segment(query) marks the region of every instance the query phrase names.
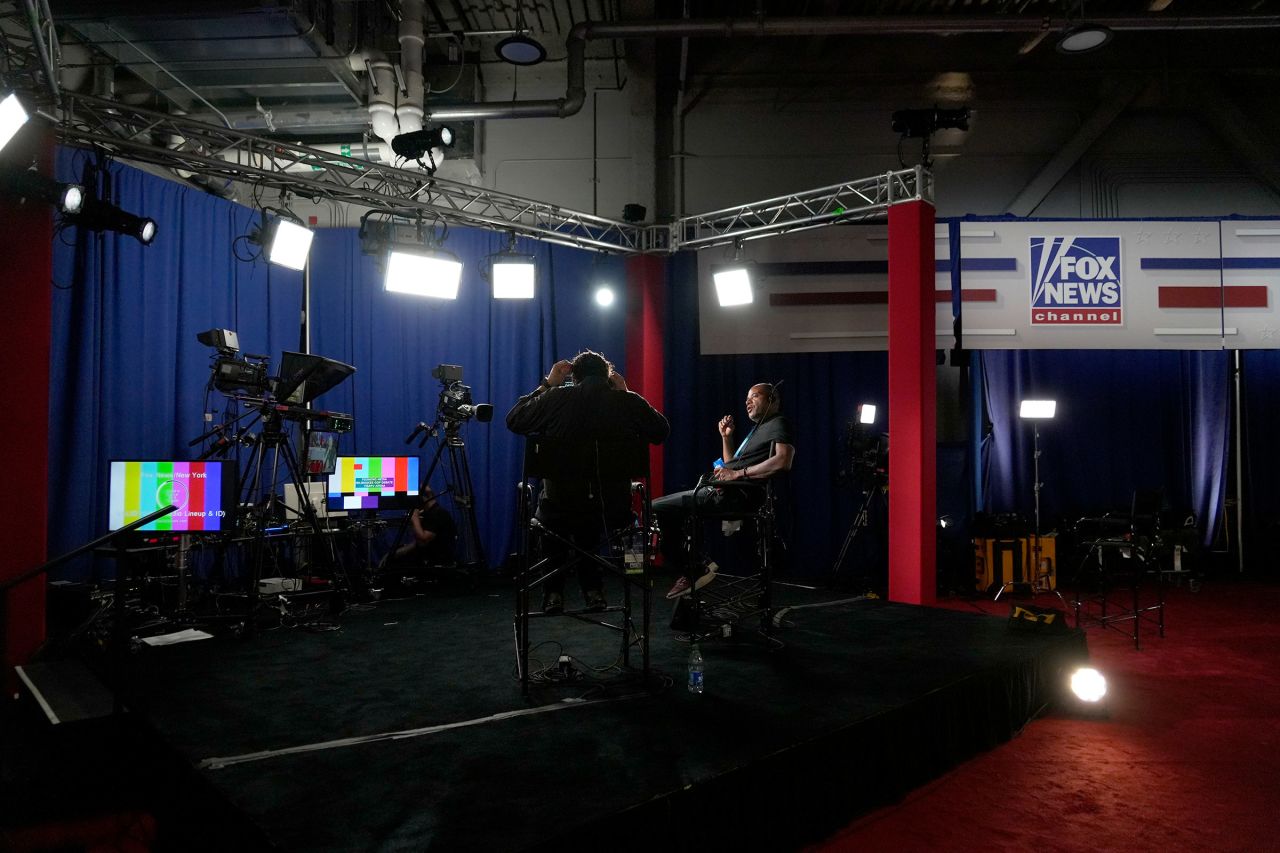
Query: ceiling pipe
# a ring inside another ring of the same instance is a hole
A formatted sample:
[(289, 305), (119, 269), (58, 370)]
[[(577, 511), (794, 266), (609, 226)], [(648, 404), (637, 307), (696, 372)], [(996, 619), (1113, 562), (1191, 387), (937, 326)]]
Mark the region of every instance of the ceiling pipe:
[[(821, 35), (866, 35), (1012, 33), (1048, 34), (1065, 28), (1069, 22), (1045, 18), (954, 17), (950, 16), (916, 17), (861, 17), (687, 20), (645, 21), (602, 23), (582, 21), (573, 28), (567, 38), (566, 97), (555, 99), (442, 105), (424, 110), (424, 118), (440, 121), (568, 117), (580, 111), (585, 102), (585, 42), (598, 39), (732, 37), (775, 37)], [(1280, 15), (1254, 16), (1174, 16), (1161, 15), (1091, 18), (1092, 23), (1124, 31), (1280, 29)], [(286, 108), (273, 111), (278, 127), (308, 127), (338, 122), (343, 114), (340, 110), (290, 110)], [(234, 127), (241, 130), (266, 129), (260, 115), (235, 113)], [(366, 51), (361, 55), (366, 69), (370, 69), (369, 57), (375, 54), (393, 75), (394, 69), (381, 53)], [(387, 101), (394, 113), (394, 99)], [(379, 83), (379, 90), (391, 92)]]
[(374, 134), (388, 144), (400, 132), (396, 108), (396, 80), (394, 67), (382, 52), (374, 50), (367, 50), (362, 54), (368, 71), (367, 81), (367, 109)]
[(400, 133), (408, 133), (421, 130), (423, 126), (425, 96), (423, 76), (423, 59), (424, 37), (423, 19), (424, 3), (420, 0), (402, 0), (398, 38), (401, 49), (401, 66), (407, 95), (396, 110)]
[[(772, 37), (863, 34), (868, 35), (1010, 33), (1034, 33), (1064, 29), (1069, 22), (1037, 17), (901, 17), (889, 16), (821, 18), (761, 18), (647, 21), (602, 23), (583, 21), (572, 28), (567, 40), (567, 91), (563, 99), (449, 105), (427, 110), (434, 120), (458, 120), (548, 117), (567, 117), (579, 112), (585, 101), (584, 73), (586, 41), (599, 39)], [(1153, 15), (1091, 18), (1089, 22), (1118, 31), (1148, 31), (1264, 29), (1280, 28), (1280, 15), (1250, 16), (1181, 16)]]

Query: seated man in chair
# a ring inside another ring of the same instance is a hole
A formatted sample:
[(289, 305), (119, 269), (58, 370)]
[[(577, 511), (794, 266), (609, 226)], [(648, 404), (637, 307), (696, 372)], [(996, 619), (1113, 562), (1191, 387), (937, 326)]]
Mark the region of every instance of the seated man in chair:
[[(781, 412), (781, 400), (778, 387), (768, 383), (757, 383), (749, 389), (745, 403), (747, 414), (754, 425), (736, 450), (732, 450), (735, 426), (733, 415), (726, 415), (717, 423), (722, 445), (722, 463), (709, 477), (718, 483), (764, 481), (790, 470), (794, 461), (795, 449), (791, 424)], [(684, 532), (686, 523), (696, 508), (711, 508), (718, 513), (740, 509), (745, 512), (757, 508), (749, 502), (762, 500), (764, 494), (750, 495), (743, 491), (725, 489), (718, 492), (704, 488), (664, 495), (653, 502), (653, 509), (662, 533), (662, 552), (667, 565), (676, 567), (680, 575), (666, 597), (674, 599), (686, 595), (692, 587), (691, 568), (685, 565)]]
[[(521, 435), (539, 434), (582, 441), (635, 439), (658, 445), (669, 435), (668, 421), (641, 396), (628, 390), (625, 380), (601, 354), (587, 350), (577, 355), (572, 361), (559, 360), (533, 392), (520, 398), (505, 419), (510, 430)], [(606, 530), (625, 526), (631, 518), (630, 481), (602, 482), (597, 490), (593, 481), (548, 477), (543, 483), (535, 518), (542, 524), (588, 551), (597, 548)], [(603, 610), (606, 606), (600, 569), (589, 560), (579, 560), (577, 571), (587, 609)], [(563, 609), (564, 572), (556, 572), (544, 585), (543, 612), (557, 612)], [(544, 537), (548, 551), (564, 553), (567, 549), (552, 537)]]

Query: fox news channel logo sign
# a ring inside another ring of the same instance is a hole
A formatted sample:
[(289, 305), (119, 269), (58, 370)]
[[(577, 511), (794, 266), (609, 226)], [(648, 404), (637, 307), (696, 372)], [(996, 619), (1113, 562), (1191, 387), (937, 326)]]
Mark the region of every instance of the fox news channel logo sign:
[(1122, 325), (1122, 298), (1120, 237), (1030, 237), (1032, 285), (1031, 326), (1077, 326)]

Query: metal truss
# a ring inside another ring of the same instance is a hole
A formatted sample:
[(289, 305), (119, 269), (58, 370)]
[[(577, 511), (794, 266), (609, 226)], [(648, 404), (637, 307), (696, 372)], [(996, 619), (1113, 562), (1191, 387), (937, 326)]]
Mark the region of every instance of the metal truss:
[(396, 216), (507, 231), (533, 239), (610, 253), (639, 254), (705, 248), (848, 221), (863, 221), (884, 212), (893, 203), (918, 199), (932, 200), (932, 176), (921, 168), (903, 170), (725, 210), (687, 217), (669, 225), (642, 225), (613, 220), (346, 155), (257, 137), (248, 133), (67, 91), (58, 136), (67, 144), (99, 148), (117, 157), (171, 169), (182, 175), (238, 181), (307, 198), (351, 203)]
[(893, 204), (915, 200), (932, 201), (932, 175), (920, 166), (861, 179), (708, 213), (688, 216), (673, 223), (671, 243), (674, 248), (698, 249), (730, 244), (834, 224), (838, 222), (863, 221), (879, 216)]
[(663, 248), (650, 242), (666, 238), (660, 229), (638, 226), (561, 208), (557, 206), (429, 176), (424, 173), (259, 137), (243, 132), (83, 95), (67, 93), (59, 137), (68, 144), (101, 148), (118, 157), (148, 163), (186, 173), (251, 183), (265, 190), (282, 190), (307, 198), (351, 203), (392, 214), (507, 231), (541, 240), (612, 252), (641, 253)]
[(0, 84), (22, 90), (38, 105), (49, 103), (60, 105), (61, 97), (56, 70), (60, 60), (59, 44), (46, 0), (0, 0)]

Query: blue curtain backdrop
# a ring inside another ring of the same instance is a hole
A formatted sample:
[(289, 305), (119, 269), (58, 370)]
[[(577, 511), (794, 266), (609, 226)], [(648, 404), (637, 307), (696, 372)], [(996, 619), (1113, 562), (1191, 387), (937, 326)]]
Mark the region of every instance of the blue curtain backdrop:
[[(744, 403), (748, 389), (757, 382), (782, 382), (783, 409), (796, 431), (796, 456), (791, 478), (788, 575), (818, 580), (829, 576), (841, 544), (861, 501), (861, 493), (837, 480), (837, 473), (846, 466), (841, 437), (861, 402), (875, 403), (882, 414), (887, 411), (887, 353), (766, 354), (754, 355), (700, 355), (696, 255), (688, 252), (675, 255), (669, 265), (666, 412), (673, 430), (665, 458), (665, 481), (669, 492), (691, 487), (721, 453), (717, 422), (724, 414), (733, 414), (741, 438), (748, 424)], [(851, 569), (860, 561), (878, 558), (874, 529), (848, 562)], [(881, 413), (876, 430), (888, 430)]]
[[(148, 248), (127, 237), (69, 229), (55, 239), (53, 377), (51, 408), (51, 554), (63, 553), (107, 530), (107, 462), (119, 458), (192, 458), (188, 440), (205, 431), (204, 411), (221, 413), (226, 402), (216, 391), (206, 400), (211, 350), (195, 341), (198, 332), (215, 327), (236, 330), (243, 352), (270, 354), (274, 370), (282, 351), (299, 349), (303, 275), (265, 263), (236, 261), (231, 243), (258, 224), (255, 211), (130, 167), (110, 166), (117, 206), (158, 220), (158, 237)], [(434, 420), (440, 383), (429, 375), (437, 363), (461, 364), (476, 401), (495, 404), (495, 422), (463, 425), (485, 553), (494, 566), (512, 549), (515, 493), (523, 440), (507, 432), (502, 418), (517, 396), (533, 388), (552, 362), (588, 347), (605, 352), (624, 371), (623, 262), (571, 249), (521, 241), (517, 248), (537, 256), (539, 279), (536, 300), (492, 300), (482, 270), (484, 256), (505, 247), (505, 237), (471, 229), (452, 229), (446, 245), (466, 263), (458, 301), (427, 300), (383, 292), (376, 259), (363, 254), (355, 229), (321, 229), (312, 253), (312, 352), (355, 365), (356, 375), (314, 402), (317, 407), (353, 413), (356, 427), (340, 443), (341, 454), (418, 454), (429, 464), (433, 443), (420, 450), (403, 442), (416, 423)], [(64, 148), (57, 153), (58, 179), (79, 181), (88, 153)], [(596, 281), (610, 280), (620, 297), (610, 309), (600, 309), (591, 298)], [(68, 567), (60, 578), (82, 579), (114, 569), (85, 562)]]
[[(216, 392), (206, 400), (210, 352), (194, 336), (209, 327), (235, 329), (245, 351), (271, 355), (298, 348), (303, 276), (262, 262), (237, 262), (230, 246), (258, 223), (255, 211), (135, 169), (112, 165), (116, 204), (157, 219), (160, 233), (150, 248), (120, 236), (67, 230), (55, 239), (51, 438), (50, 553), (59, 554), (106, 531), (107, 462), (114, 458), (190, 458), (187, 441), (205, 430), (204, 412), (221, 412), (225, 401)], [(312, 351), (357, 366), (356, 375), (315, 402), (318, 407), (353, 413), (356, 427), (342, 440), (341, 453), (431, 455), (403, 442), (416, 423), (433, 420), (440, 384), (429, 375), (439, 362), (461, 364), (476, 401), (495, 404), (495, 423), (463, 426), (486, 555), (494, 566), (513, 548), (514, 496), (522, 444), (501, 422), (506, 409), (557, 360), (588, 346), (606, 352), (624, 373), (625, 297), (603, 311), (591, 299), (595, 283), (607, 279), (623, 298), (623, 261), (523, 240), (518, 247), (537, 256), (540, 286), (533, 301), (492, 301), (482, 272), (484, 256), (505, 246), (503, 236), (459, 227), (446, 242), (466, 263), (460, 297), (455, 303), (384, 293), (375, 257), (363, 255), (355, 229), (321, 229), (312, 252)], [(1226, 480), (1229, 354), (1218, 352), (1040, 352), (975, 353), (974, 367), (992, 426), (983, 463), (986, 510), (1031, 512), (1031, 430), (1016, 419), (1016, 403), (1027, 394), (1053, 394), (1060, 402), (1060, 418), (1042, 428), (1042, 512), (1047, 520), (1127, 507), (1134, 488), (1163, 487), (1171, 510), (1195, 512), (1207, 537), (1220, 523)], [(699, 355), (696, 256), (684, 252), (670, 259), (665, 410), (674, 428), (665, 459), (669, 490), (690, 486), (720, 452), (715, 422), (727, 412), (744, 424), (743, 399), (752, 382), (782, 380), (785, 409), (798, 430), (792, 506), (790, 575), (817, 579), (828, 574), (862, 496), (836, 476), (846, 464), (841, 436), (860, 402), (887, 405), (887, 355), (882, 353)], [(1280, 508), (1272, 482), (1277, 455), (1267, 427), (1275, 423), (1280, 365), (1274, 352), (1247, 353), (1245, 411), (1247, 508), (1255, 525), (1271, 524)], [(939, 512), (969, 507), (966, 462), (948, 445), (940, 451)], [(79, 180), (87, 153), (61, 149), (57, 165), (59, 180)], [(59, 576), (80, 579), (100, 570), (84, 562)], [(876, 552), (883, 544), (867, 536), (858, 547)], [(883, 553), (857, 553), (853, 561), (883, 560)]]
[(1056, 419), (1040, 422), (1041, 519), (1044, 532), (1058, 527), (1060, 523), (1109, 511), (1127, 512), (1135, 489), (1163, 489), (1166, 507), (1173, 513), (1195, 515), (1206, 542), (1211, 540), (1221, 520), (1226, 482), (1229, 416), (1229, 354), (1224, 352), (1095, 351), (985, 351), (974, 356), (982, 375), (991, 430), (986, 442), (984, 493), (989, 512), (1019, 512), (1031, 519), (1034, 507), (1034, 427), (1017, 416), (1022, 398), (1056, 398)]
[[(1243, 392), (1241, 396), (1241, 425), (1243, 434), (1244, 484), (1243, 509), (1245, 524), (1253, 546), (1245, 549), (1246, 559), (1250, 565), (1274, 573), (1274, 556), (1268, 546), (1280, 532), (1280, 444), (1277, 427), (1280, 422), (1280, 351), (1251, 351), (1242, 353)], [(1234, 528), (1227, 534), (1233, 541), (1237, 533)]]

